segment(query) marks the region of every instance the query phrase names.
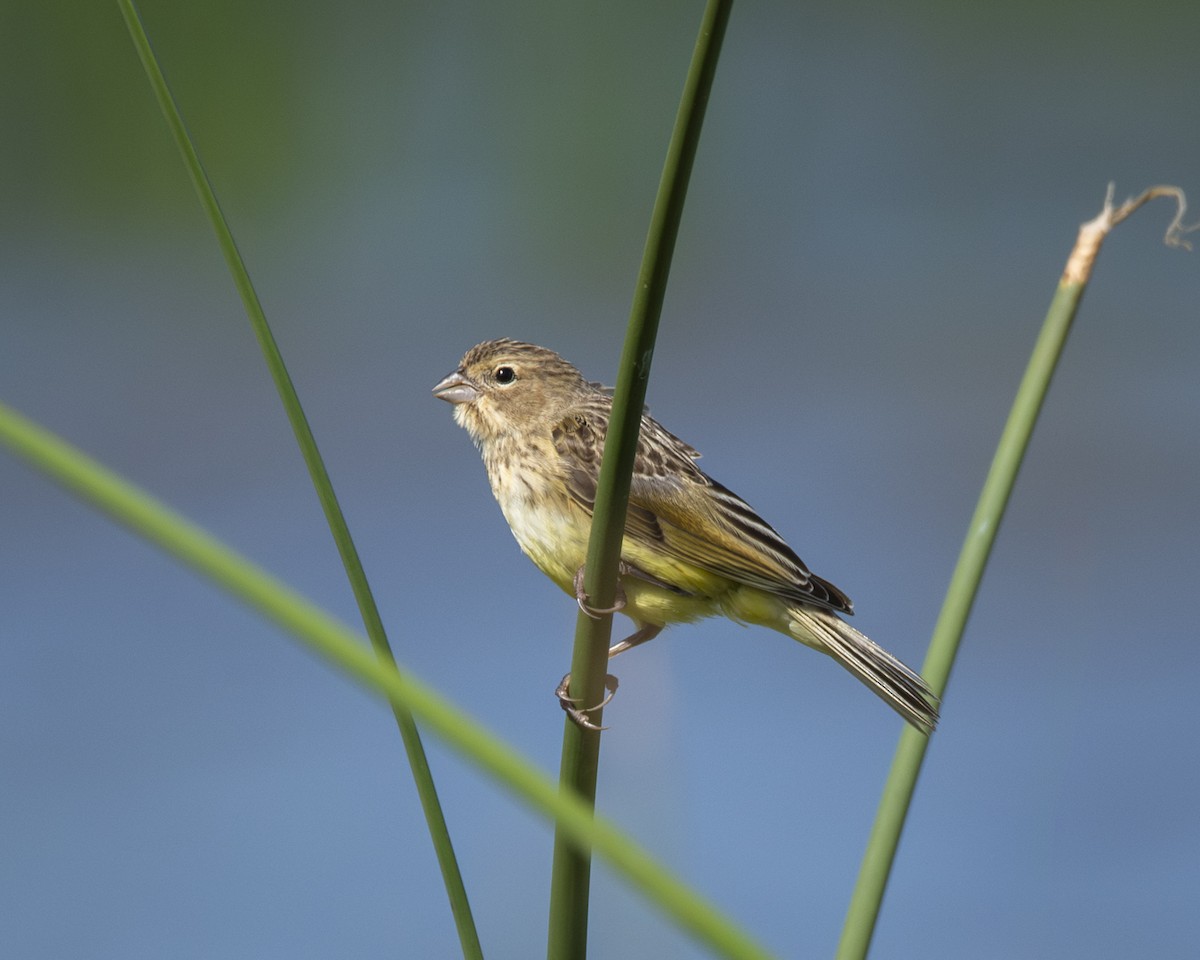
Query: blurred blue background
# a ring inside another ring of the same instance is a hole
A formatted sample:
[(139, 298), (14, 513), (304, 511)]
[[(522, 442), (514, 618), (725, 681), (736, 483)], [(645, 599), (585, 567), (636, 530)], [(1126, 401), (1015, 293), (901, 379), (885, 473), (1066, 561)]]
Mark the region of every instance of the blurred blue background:
[[(1075, 3), (740, 3), (732, 17), (679, 242), (649, 393), (654, 415), (705, 453), (704, 467), (759, 508), (813, 568), (856, 599), (858, 627), (918, 665), (997, 436), (1078, 224), (1096, 214), (1111, 179), (1120, 198), (1162, 181), (1200, 194), (1194, 69), (1200, 7), (1190, 2)], [(401, 662), (556, 773), (563, 719), (550, 692), (568, 664), (575, 607), (518, 554), (467, 438), (428, 390), (475, 341), (506, 334), (552, 346), (594, 378), (612, 382), (648, 216), (702, 4), (142, 2), (143, 16), (249, 265), (326, 455)], [(5, 455), (0, 456), (0, 954), (11, 957), (454, 957), (456, 937), (392, 719), (384, 707), (221, 594)], [(1192, 955), (1200, 935), (1195, 593), (1200, 457), (1200, 260), (1160, 244), (1171, 210), (1161, 202), (1121, 227), (1106, 244), (1005, 521), (950, 687), (876, 935), (878, 957), (1064, 958)], [(0, 33), (0, 397), (98, 457), (352, 623), (353, 601), (235, 293), (113, 3), (7, 4)], [(622, 682), (602, 751), (600, 807), (784, 957), (831, 955), (901, 721), (834, 664), (769, 632), (712, 622), (674, 630), (616, 663)], [(551, 830), (430, 737), (433, 766), (489, 958), (543, 954)], [(704, 954), (598, 867), (592, 927), (595, 958), (693, 958)]]

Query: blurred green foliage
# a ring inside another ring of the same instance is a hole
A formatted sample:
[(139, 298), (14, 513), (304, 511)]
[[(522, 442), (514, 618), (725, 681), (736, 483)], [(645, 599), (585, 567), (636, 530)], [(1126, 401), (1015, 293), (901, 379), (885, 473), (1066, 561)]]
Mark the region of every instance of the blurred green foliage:
[[(64, 3), (6, 5), (0, 30), (0, 125), (6, 133), (0, 152), (0, 174), (9, 186), (6, 202), (18, 216), (50, 220), (124, 216), (138, 219), (160, 216), (162, 204), (180, 196), (181, 166), (155, 106), (115, 4), (75, 0)], [(297, 19), (280, 17), (278, 4), (212, 0), (197, 4), (146, 4), (143, 13), (176, 92), (185, 102), (187, 119), (211, 158), (231, 161), (218, 165), (232, 176), (228, 186), (236, 192), (252, 191), (268, 203), (282, 198), (295, 171), (296, 114), (304, 102), (293, 94), (309, 82), (296, 36), (279, 37), (279, 29), (294, 26)]]

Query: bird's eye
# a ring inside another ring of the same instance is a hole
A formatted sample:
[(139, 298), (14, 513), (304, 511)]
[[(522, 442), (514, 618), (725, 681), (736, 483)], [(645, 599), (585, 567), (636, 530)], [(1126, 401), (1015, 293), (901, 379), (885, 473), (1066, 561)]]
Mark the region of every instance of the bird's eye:
[(512, 367), (506, 366), (501, 366), (496, 369), (494, 376), (495, 380), (502, 385), (510, 383), (516, 379), (516, 374)]

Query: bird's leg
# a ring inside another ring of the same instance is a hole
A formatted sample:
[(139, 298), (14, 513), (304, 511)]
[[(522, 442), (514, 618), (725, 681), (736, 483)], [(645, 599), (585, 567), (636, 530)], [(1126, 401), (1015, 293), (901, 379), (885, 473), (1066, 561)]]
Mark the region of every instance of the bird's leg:
[(663, 625), (646, 624), (634, 633), (610, 647), (608, 653), (610, 659), (634, 647), (654, 639), (663, 629)]
[[(618, 579), (614, 606), (607, 608), (595, 608), (590, 605), (590, 600), (584, 588), (585, 566), (581, 566), (577, 571), (574, 578), (574, 585), (576, 598), (581, 611), (593, 619), (599, 619), (603, 616), (621, 611), (626, 605), (626, 597)], [(622, 562), (618, 568), (618, 575), (622, 577), (628, 570)]]
[[(554, 691), (562, 707), (576, 724), (587, 729), (598, 730), (609, 729), (592, 723), (585, 714), (601, 709), (611, 701), (619, 686), (618, 678), (610, 673), (605, 676), (605, 685), (606, 695), (600, 703), (592, 707), (582, 708), (578, 706), (579, 700), (568, 695), (571, 676), (568, 672)], [(631, 648), (647, 642), (657, 636), (663, 628), (661, 625), (648, 624), (643, 626), (633, 634), (610, 647), (608, 653), (610, 659)]]
[(618, 678), (610, 674), (606, 675), (604, 683), (606, 695), (600, 703), (592, 707), (582, 708), (577, 706), (579, 700), (569, 696), (569, 688), (571, 676), (569, 672), (564, 677), (556, 689), (555, 694), (564, 710), (575, 724), (583, 728), (598, 731), (609, 729), (592, 722), (585, 714), (601, 709), (611, 701), (617, 690), (619, 683)]
[[(605, 680), (606, 697), (594, 707), (583, 708), (578, 706), (579, 700), (568, 696), (571, 674), (567, 673), (554, 692), (562, 707), (576, 724), (587, 729), (598, 730), (606, 729), (591, 722), (585, 715), (602, 708), (611, 701), (618, 688), (618, 679), (609, 673)], [(594, 619), (623, 610), (628, 603), (619, 578), (614, 607), (604, 609), (592, 607), (584, 587), (585, 566), (581, 566), (577, 571), (573, 580), (577, 602), (582, 612)], [(651, 640), (661, 632), (662, 625), (642, 624), (637, 631), (609, 648), (608, 655), (610, 659), (627, 650)], [(677, 592), (683, 592), (648, 575), (620, 560), (618, 567), (618, 577), (622, 578), (631, 576)]]
[[(626, 578), (633, 578), (653, 585), (681, 596), (693, 596), (688, 591), (653, 576), (622, 560), (618, 564), (618, 581), (616, 589), (616, 601), (613, 607), (605, 609), (590, 607), (590, 600), (584, 588), (585, 566), (581, 566), (576, 572), (573, 582), (577, 601), (581, 610), (595, 620), (604, 615), (621, 611), (627, 606), (627, 600), (621, 581)], [(654, 634), (650, 634), (634, 642), (632, 636), (618, 645), (617, 653), (653, 638)]]
[[(607, 729), (592, 722), (585, 714), (601, 709), (610, 702), (618, 687), (619, 680), (611, 674), (606, 675), (604, 683), (607, 693), (603, 700), (595, 706), (584, 708), (578, 706), (579, 700), (568, 695), (571, 676), (568, 672), (554, 691), (564, 711), (578, 726), (597, 731)], [(591, 606), (584, 585), (585, 566), (580, 566), (574, 577), (574, 585), (577, 602), (581, 611), (593, 619), (599, 619), (603, 616), (617, 612), (624, 608), (626, 604), (624, 593), (618, 580), (614, 607), (606, 608), (596, 608)], [(619, 568), (619, 576), (623, 571), (623, 563)]]

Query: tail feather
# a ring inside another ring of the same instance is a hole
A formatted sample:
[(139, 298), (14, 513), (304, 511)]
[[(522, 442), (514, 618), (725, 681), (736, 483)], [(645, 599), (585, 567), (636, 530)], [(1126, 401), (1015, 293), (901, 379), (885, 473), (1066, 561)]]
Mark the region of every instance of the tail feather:
[(830, 655), (854, 675), (912, 725), (927, 735), (935, 728), (938, 718), (938, 699), (921, 677), (877, 644), (832, 613), (815, 607), (797, 606), (788, 610), (790, 631), (794, 638)]

